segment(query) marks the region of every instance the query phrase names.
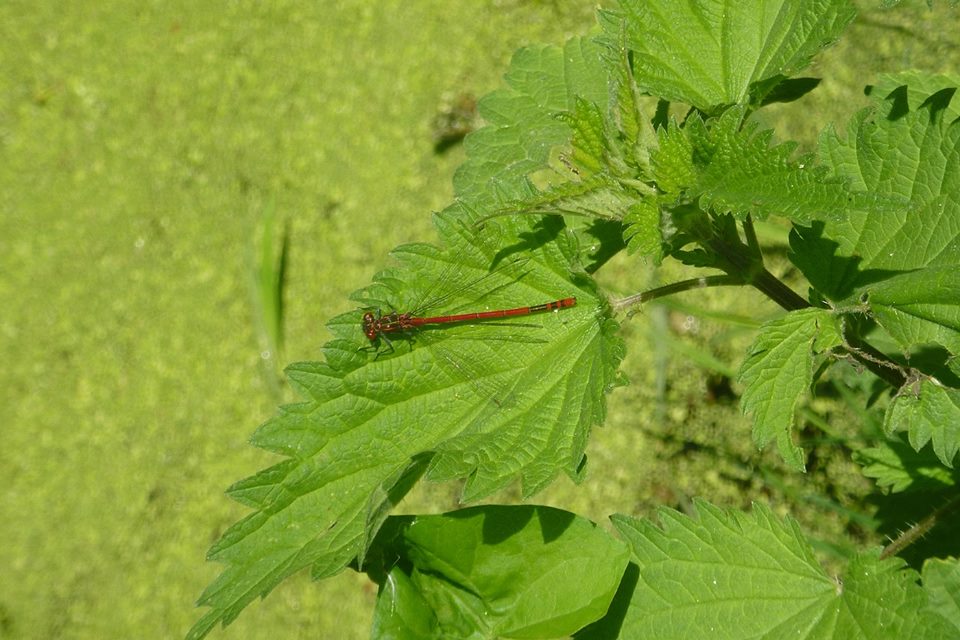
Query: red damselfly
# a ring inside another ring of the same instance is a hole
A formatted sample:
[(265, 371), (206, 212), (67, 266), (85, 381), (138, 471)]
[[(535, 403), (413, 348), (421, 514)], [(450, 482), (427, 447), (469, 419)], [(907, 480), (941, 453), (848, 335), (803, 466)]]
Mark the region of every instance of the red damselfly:
[[(501, 303), (505, 300), (504, 291), (525, 280), (530, 274), (523, 269), (530, 260), (525, 258), (507, 262), (490, 271), (474, 266), (464, 266), (457, 262), (450, 262), (440, 276), (431, 278), (434, 285), (418, 297), (425, 302), (409, 304), (403, 312), (394, 307), (386, 313), (370, 305), (362, 313), (361, 330), (378, 355), (395, 352), (392, 338), (411, 338), (425, 330), (446, 328), (454, 326), (486, 323), (512, 327), (510, 336), (497, 331), (482, 338), (475, 333), (461, 334), (458, 338), (472, 336), (488, 347), (477, 345), (469, 357), (438, 345), (432, 338), (425, 341), (434, 345), (427, 352), (434, 365), (439, 367), (446, 384), (468, 383), (476, 397), (488, 398), (500, 410), (519, 393), (514, 387), (522, 376), (516, 372), (513, 360), (509, 366), (490, 357), (503, 351), (492, 347), (490, 340), (505, 340), (521, 346), (548, 342), (535, 334), (528, 333), (535, 325), (507, 321), (531, 315), (571, 308), (577, 305), (577, 299), (572, 296), (529, 306), (506, 308), (509, 304), (497, 304), (493, 310), (469, 311), (468, 300), (478, 300), (490, 296), (496, 297)], [(457, 275), (472, 272), (480, 275), (470, 280), (463, 281)], [(444, 341), (449, 335), (436, 335), (438, 341)], [(526, 288), (528, 296), (539, 288)], [(450, 309), (440, 314), (437, 309)]]
[(386, 314), (374, 313), (370, 311), (364, 313), (362, 321), (363, 332), (371, 342), (375, 342), (381, 337), (387, 339), (387, 334), (406, 333), (430, 325), (440, 325), (456, 323), (469, 323), (529, 315), (572, 307), (576, 305), (576, 297), (570, 297), (532, 306), (486, 311), (427, 317), (422, 317), (410, 312), (405, 313), (393, 312)]

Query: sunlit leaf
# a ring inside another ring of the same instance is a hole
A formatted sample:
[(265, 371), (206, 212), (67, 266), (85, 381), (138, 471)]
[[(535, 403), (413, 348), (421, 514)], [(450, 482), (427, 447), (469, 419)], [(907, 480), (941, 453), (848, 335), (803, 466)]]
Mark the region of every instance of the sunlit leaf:
[(912, 389), (904, 388), (898, 395), (887, 412), (884, 424), (885, 430), (890, 434), (900, 431), (907, 431), (911, 446), (918, 451), (931, 441), (935, 453), (943, 464), (951, 466), (960, 446), (960, 390), (948, 388), (926, 379), (921, 381), (915, 393)]
[[(830, 325), (833, 321), (829, 313), (821, 309), (811, 308), (790, 313), (782, 318), (763, 325), (739, 373), (739, 380), (746, 386), (740, 403), (743, 411), (753, 414), (753, 435), (755, 443), (761, 447), (776, 438), (780, 453), (789, 464), (798, 469), (803, 469), (802, 452), (791, 440), (791, 430), (799, 401), (806, 394), (813, 379), (814, 348), (815, 342), (821, 350), (836, 346), (837, 342), (818, 341), (822, 326)], [(827, 331), (828, 336), (838, 337), (837, 332)]]
[[(617, 589), (628, 558), (627, 546), (594, 524), (571, 513), (547, 507), (521, 506), (480, 506), (442, 515), (414, 517), (401, 524), (385, 554), (398, 565), (387, 574), (379, 599), (374, 624), (376, 630), (417, 627), (421, 633), (428, 622), (434, 625), (428, 637), (551, 638), (566, 636), (604, 615)], [(410, 612), (416, 610), (420, 618), (410, 622)]]
[(924, 563), (922, 574), (924, 589), (929, 593), (929, 609), (940, 616), (950, 624), (954, 635), (960, 635), (960, 562), (955, 558), (945, 559), (933, 558)]
[(943, 618), (927, 610), (927, 595), (916, 582), (918, 575), (897, 559), (879, 560), (877, 551), (855, 557), (840, 576), (829, 576), (818, 563), (809, 544), (793, 520), (779, 521), (766, 506), (755, 505), (751, 514), (723, 510), (698, 500), (696, 519), (663, 508), (658, 512), (660, 527), (647, 520), (616, 516), (613, 523), (629, 543), (636, 574), (614, 603), (615, 617), (607, 627), (605, 619), (578, 636), (578, 640), (645, 638), (671, 639), (708, 638), (737, 640), (743, 638), (799, 638), (806, 640), (844, 638), (886, 639), (891, 638), (922, 638), (931, 640), (949, 637), (950, 628)]
[(467, 136), (464, 143), (468, 158), (455, 174), (454, 185), (457, 196), (473, 205), (495, 207), (529, 195), (528, 175), (550, 167), (551, 153), (555, 148), (567, 146), (573, 135), (573, 128), (558, 116), (574, 110), (578, 100), (603, 105), (607, 102), (607, 71), (602, 63), (600, 48), (589, 39), (573, 38), (562, 47), (542, 46), (521, 49), (515, 54), (505, 78), (508, 87), (491, 93), (479, 101), (480, 114), (489, 124)]
[(601, 12), (601, 24), (612, 47), (619, 42), (622, 30), (626, 28), (626, 43), (633, 53), (636, 82), (642, 90), (669, 100), (687, 103), (709, 113), (719, 105), (747, 104), (751, 96), (751, 86), (773, 78), (785, 78), (803, 69), (817, 52), (836, 39), (856, 14), (850, 2), (836, 0), (774, 1), (755, 3), (732, 0), (620, 0), (617, 8)]
[(794, 157), (795, 144), (771, 145), (772, 131), (759, 129), (753, 122), (743, 125), (744, 109), (731, 108), (718, 117), (704, 121), (696, 114), (688, 118), (683, 127), (673, 124), (660, 132), (659, 148), (651, 154), (657, 183), (661, 190), (678, 198), (696, 200), (701, 207), (721, 213), (730, 213), (742, 220), (749, 214), (758, 219), (776, 215), (801, 223), (824, 218), (843, 217), (847, 210), (887, 211), (896, 204), (865, 190), (851, 189), (849, 181), (837, 177), (829, 178), (825, 167), (816, 167), (811, 156)]

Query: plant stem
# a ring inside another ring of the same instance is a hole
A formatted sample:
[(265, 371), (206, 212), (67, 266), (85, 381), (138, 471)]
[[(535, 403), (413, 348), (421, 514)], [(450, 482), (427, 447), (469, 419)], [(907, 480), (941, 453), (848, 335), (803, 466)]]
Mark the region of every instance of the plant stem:
[[(810, 303), (777, 278), (765, 268), (751, 219), (748, 215), (743, 224), (747, 245), (731, 234), (720, 233), (708, 239), (705, 245), (721, 256), (726, 263), (718, 265), (729, 273), (742, 274), (741, 280), (759, 290), (788, 312), (811, 307)], [(869, 344), (854, 337), (845, 340), (847, 353), (862, 365), (894, 388), (898, 389), (906, 382), (906, 377), (899, 366)]]
[(721, 258), (715, 266), (729, 274), (739, 278), (741, 282), (753, 286), (788, 311), (803, 309), (812, 305), (782, 282), (765, 268), (762, 254), (751, 217), (747, 216), (742, 223), (746, 244), (741, 240), (734, 226), (725, 223), (720, 219), (715, 220), (709, 231), (703, 234), (701, 241), (704, 247)]
[(758, 241), (755, 229), (753, 224), (751, 215), (747, 215), (742, 224), (747, 245), (756, 258), (761, 262), (763, 261), (762, 251)]
[(694, 289), (718, 286), (743, 285), (743, 281), (739, 277), (728, 275), (713, 275), (680, 281), (635, 294), (622, 299), (613, 301), (612, 305), (615, 312), (619, 312), (629, 307), (642, 304), (658, 298)]
[[(742, 225), (747, 242), (742, 242), (732, 227), (717, 224), (701, 236), (701, 244), (720, 258), (714, 266), (726, 272), (724, 275), (715, 275), (685, 280), (635, 294), (611, 303), (615, 312), (659, 298), (688, 290), (716, 286), (751, 285), (788, 312), (809, 308), (811, 304), (765, 268), (762, 255), (752, 222), (749, 215)], [(854, 336), (845, 337), (845, 350), (851, 357), (892, 387), (897, 390), (905, 383), (907, 378), (901, 367), (867, 343)]]
[(787, 311), (792, 311), (811, 307), (810, 303), (777, 278), (764, 267), (752, 274), (749, 284), (763, 293)]
[(880, 560), (897, 554), (925, 535), (942, 520), (952, 512), (960, 507), (960, 496), (956, 496), (943, 506), (938, 508), (922, 520), (902, 533), (894, 540), (884, 548), (880, 555)]
[(844, 334), (845, 349), (854, 359), (887, 383), (894, 389), (900, 389), (906, 382), (908, 377), (904, 371), (904, 368), (871, 345), (858, 337)]

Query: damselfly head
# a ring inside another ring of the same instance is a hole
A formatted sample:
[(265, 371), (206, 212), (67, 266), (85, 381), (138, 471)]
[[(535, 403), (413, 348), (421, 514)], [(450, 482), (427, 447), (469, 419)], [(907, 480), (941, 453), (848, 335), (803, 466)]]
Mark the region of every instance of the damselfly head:
[(376, 342), (379, 334), (377, 319), (373, 313), (368, 311), (369, 312), (364, 313), (362, 320), (362, 328), (365, 336), (372, 342)]

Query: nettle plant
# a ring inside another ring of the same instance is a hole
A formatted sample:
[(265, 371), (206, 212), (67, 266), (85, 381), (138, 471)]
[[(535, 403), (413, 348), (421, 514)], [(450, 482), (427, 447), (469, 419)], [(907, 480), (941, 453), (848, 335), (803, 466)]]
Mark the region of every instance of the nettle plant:
[[(941, 638), (960, 635), (960, 569), (956, 559), (921, 553), (908, 565), (901, 553), (958, 507), (956, 461), (960, 437), (960, 114), (954, 79), (914, 72), (877, 78), (870, 92), (872, 106), (853, 115), (842, 131), (825, 128), (815, 153), (798, 155), (795, 143), (775, 144), (751, 115), (771, 103), (799, 99), (818, 83), (797, 75), (855, 16), (846, 1), (769, 2), (621, 0), (616, 9), (599, 11), (599, 35), (518, 51), (506, 76), (506, 87), (479, 101), (485, 125), (465, 139), (468, 158), (455, 177), (457, 201), (435, 217), (441, 243), (403, 246), (392, 253), (398, 264), (354, 296), (363, 308), (329, 321), (335, 338), (324, 347), (325, 361), (293, 364), (286, 373), (303, 398), (255, 431), (253, 443), (285, 460), (231, 487), (228, 494), (254, 510), (225, 533), (208, 555), (227, 566), (199, 601), (210, 608), (188, 636), (198, 638), (304, 567), (318, 580), (352, 567), (380, 584), (372, 636), (395, 638), (493, 638), (788, 637)], [(753, 287), (782, 307), (784, 313), (761, 326), (738, 371), (742, 410), (751, 416), (756, 447), (775, 442), (786, 465), (802, 473), (806, 459), (796, 434), (798, 407), (832, 374), (859, 378), (860, 405), (883, 411), (883, 430), (868, 431), (853, 459), (881, 491), (923, 503), (936, 492), (935, 506), (887, 546), (854, 550), (837, 576), (822, 567), (800, 525), (757, 502), (748, 513), (696, 501), (693, 515), (662, 508), (654, 521), (613, 514), (611, 531), (567, 511), (533, 505), (472, 507), (442, 515), (390, 516), (392, 508), (419, 480), (463, 480), (462, 501), (474, 502), (518, 481), (528, 499), (564, 473), (576, 481), (584, 478), (588, 435), (605, 418), (605, 394), (625, 382), (617, 370), (625, 353), (616, 318), (651, 298), (713, 285)], [(673, 259), (705, 274), (611, 303), (591, 276), (621, 250), (656, 264)], [(418, 328), (393, 313), (414, 310), (430, 295), (439, 297), (444, 313), (506, 309), (575, 297), (577, 305), (526, 317)], [(789, 286), (767, 270), (755, 223), (775, 216), (790, 227), (788, 257), (805, 283)], [(360, 328), (366, 311), (380, 323), (369, 337)]]

